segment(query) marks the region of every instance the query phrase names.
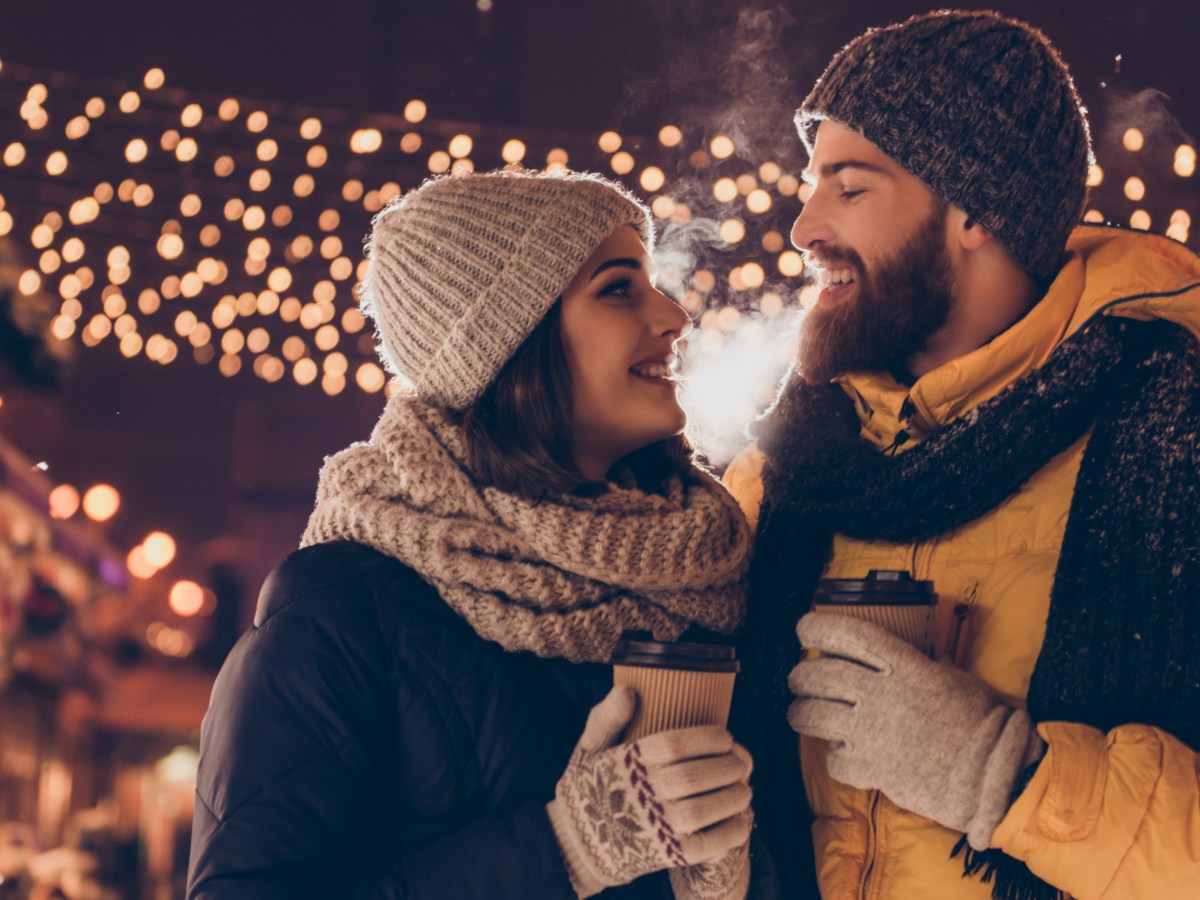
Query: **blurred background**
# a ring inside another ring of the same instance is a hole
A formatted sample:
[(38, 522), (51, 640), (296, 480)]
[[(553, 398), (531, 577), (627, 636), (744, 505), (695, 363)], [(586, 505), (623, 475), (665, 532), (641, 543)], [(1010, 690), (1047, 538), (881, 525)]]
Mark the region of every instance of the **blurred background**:
[[(929, 7), (896, 0), (727, 4), (694, 0), (343, 0), (339, 3), (0, 0), (0, 897), (161, 898), (183, 896), (198, 732), (216, 670), (251, 618), (261, 579), (299, 541), (323, 457), (367, 436), (390, 388), (353, 299), (372, 213), (433, 173), (514, 166), (596, 170), (621, 179), (651, 203), (660, 231), (661, 281), (695, 316), (686, 364), (688, 405), (698, 442), (718, 469), (744, 444), (743, 428), (770, 400), (788, 357), (790, 327), (812, 297), (787, 233), (806, 196), (797, 174), (805, 161), (790, 116), (833, 53), (856, 34)], [(1002, 0), (984, 5), (1040, 25), (1060, 48), (1090, 109), (1097, 154), (1087, 219), (1166, 234), (1195, 248), (1191, 218), (1200, 214), (1194, 135), (1200, 126), (1200, 57), (1193, 49), (1200, 13), (1196, 0), (1099, 0), (1084, 5)]]

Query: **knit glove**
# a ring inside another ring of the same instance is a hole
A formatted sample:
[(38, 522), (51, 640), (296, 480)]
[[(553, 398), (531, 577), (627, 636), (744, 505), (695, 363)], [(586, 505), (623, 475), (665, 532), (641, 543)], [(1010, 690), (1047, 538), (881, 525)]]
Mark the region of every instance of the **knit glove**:
[[(675, 900), (744, 900), (748, 896), (751, 871), (749, 839), (744, 843), (734, 848), (715, 860), (670, 870), (669, 877)], [(751, 812), (741, 814), (751, 819)]]
[(989, 847), (991, 835), (1008, 809), (1019, 772), (1042, 755), (1046, 746), (1032, 729), (1026, 712), (1005, 706), (981, 680), (945, 662), (934, 661), (877, 625), (847, 616), (815, 612), (802, 617), (796, 629), (803, 647), (820, 651), (821, 657), (799, 663), (789, 677), (789, 686), (796, 697), (787, 714), (791, 725), (799, 733), (828, 741), (827, 772), (837, 780), (860, 789), (878, 789), (897, 805), (966, 835), (970, 846), (980, 851)]
[[(750, 841), (748, 837), (745, 842), (727, 852), (718, 859), (685, 867), (670, 869), (669, 877), (675, 900), (744, 900), (748, 896), (751, 872)], [(752, 761), (748, 751), (734, 743), (732, 752), (744, 758), (748, 767), (748, 775), (752, 767)], [(742, 814), (752, 821), (754, 811), (748, 810)]]
[(722, 727), (706, 726), (665, 731), (632, 742), (618, 743), (620, 734), (632, 719), (638, 702), (635, 690), (619, 685), (591, 711), (582, 736), (546, 810), (574, 888), (581, 899), (609, 887), (624, 884), (650, 872), (714, 861), (750, 839), (749, 756)]

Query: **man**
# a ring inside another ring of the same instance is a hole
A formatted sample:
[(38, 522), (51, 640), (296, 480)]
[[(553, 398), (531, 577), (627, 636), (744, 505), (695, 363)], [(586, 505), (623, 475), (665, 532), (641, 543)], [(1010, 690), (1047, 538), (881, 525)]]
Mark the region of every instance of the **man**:
[[(817, 879), (823, 898), (921, 898), (1179, 898), (1200, 896), (1200, 591), (1200, 259), (1167, 238), (1079, 224), (1091, 151), (1086, 116), (1063, 62), (1040, 31), (991, 12), (938, 12), (865, 34), (839, 51), (796, 115), (813, 191), (792, 231), (822, 291), (803, 323), (797, 363), (758, 432), (758, 443), (733, 463), (725, 478), (758, 528), (740, 722), (755, 758), (760, 829), (784, 865), (805, 843), (802, 789), (811, 808)], [(806, 611), (818, 577), (862, 578), (871, 570), (906, 570), (936, 586), (932, 659), (868, 621)], [(794, 633), (811, 653), (801, 664)]]

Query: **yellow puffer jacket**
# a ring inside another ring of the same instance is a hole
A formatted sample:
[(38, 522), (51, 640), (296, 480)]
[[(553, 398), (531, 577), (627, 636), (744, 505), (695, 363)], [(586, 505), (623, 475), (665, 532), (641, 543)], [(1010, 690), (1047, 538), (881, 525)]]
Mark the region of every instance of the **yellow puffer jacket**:
[[(1038, 727), (1049, 748), (1035, 775), (996, 830), (992, 844), (1026, 861), (1032, 872), (1079, 900), (1200, 898), (1200, 756), (1162, 730), (1133, 723), (1107, 733), (1076, 723), (1048, 722)], [(1051, 588), (1074, 485), (1087, 437), (1049, 461), (1021, 490), (987, 515), (939, 538), (912, 546), (835, 537), (826, 577), (861, 577), (871, 569), (905, 569), (934, 582), (939, 597), (934, 626), (935, 647), (993, 687), (1014, 706), (1022, 705), (1044, 637)], [(849, 394), (861, 396), (862, 437), (882, 449), (892, 445), (901, 429), (910, 435), (902, 450), (963, 415), (1045, 361), (1059, 343), (1095, 314), (1167, 320), (1183, 325), (1200, 340), (1200, 258), (1165, 238), (1081, 225), (1069, 242), (1070, 259), (1043, 299), (1024, 319), (983, 347), (927, 373), (909, 389), (882, 374), (853, 374), (840, 380)], [(819, 884), (825, 900), (991, 900), (991, 886), (962, 877), (962, 861), (949, 859), (959, 835), (897, 807), (878, 792), (853, 789), (832, 780), (825, 771), (823, 742), (803, 737), (800, 743), (804, 782), (812, 810)], [(762, 454), (752, 446), (732, 463), (724, 479), (754, 523), (762, 500)], [(900, 412), (907, 399), (916, 412), (906, 419)]]

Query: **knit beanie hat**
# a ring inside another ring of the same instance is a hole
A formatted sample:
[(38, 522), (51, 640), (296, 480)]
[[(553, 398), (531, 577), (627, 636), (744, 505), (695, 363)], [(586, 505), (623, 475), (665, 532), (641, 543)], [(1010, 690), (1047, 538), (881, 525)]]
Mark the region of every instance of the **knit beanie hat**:
[(590, 173), (545, 174), (504, 171), (433, 178), (385, 208), (375, 218), (368, 246), (369, 264), (360, 295), (363, 312), (375, 321), (381, 358), (388, 370), (406, 377), (426, 401), (451, 409), (464, 409), (479, 397), (545, 315), (597, 246), (621, 225), (634, 225), (649, 250), (653, 249), (653, 230), (648, 210), (620, 185)]
[(1086, 114), (1064, 62), (1042, 32), (1026, 23), (984, 11), (940, 11), (912, 17), (903, 23), (869, 31), (849, 43), (835, 56), (795, 115), (799, 133), (811, 155), (819, 122), (830, 118), (860, 133), (944, 199), (960, 207), (993, 234), (1017, 262), (1041, 286), (1049, 285), (1060, 268), (1067, 238), (1083, 211), (1088, 168), (1093, 160)]

